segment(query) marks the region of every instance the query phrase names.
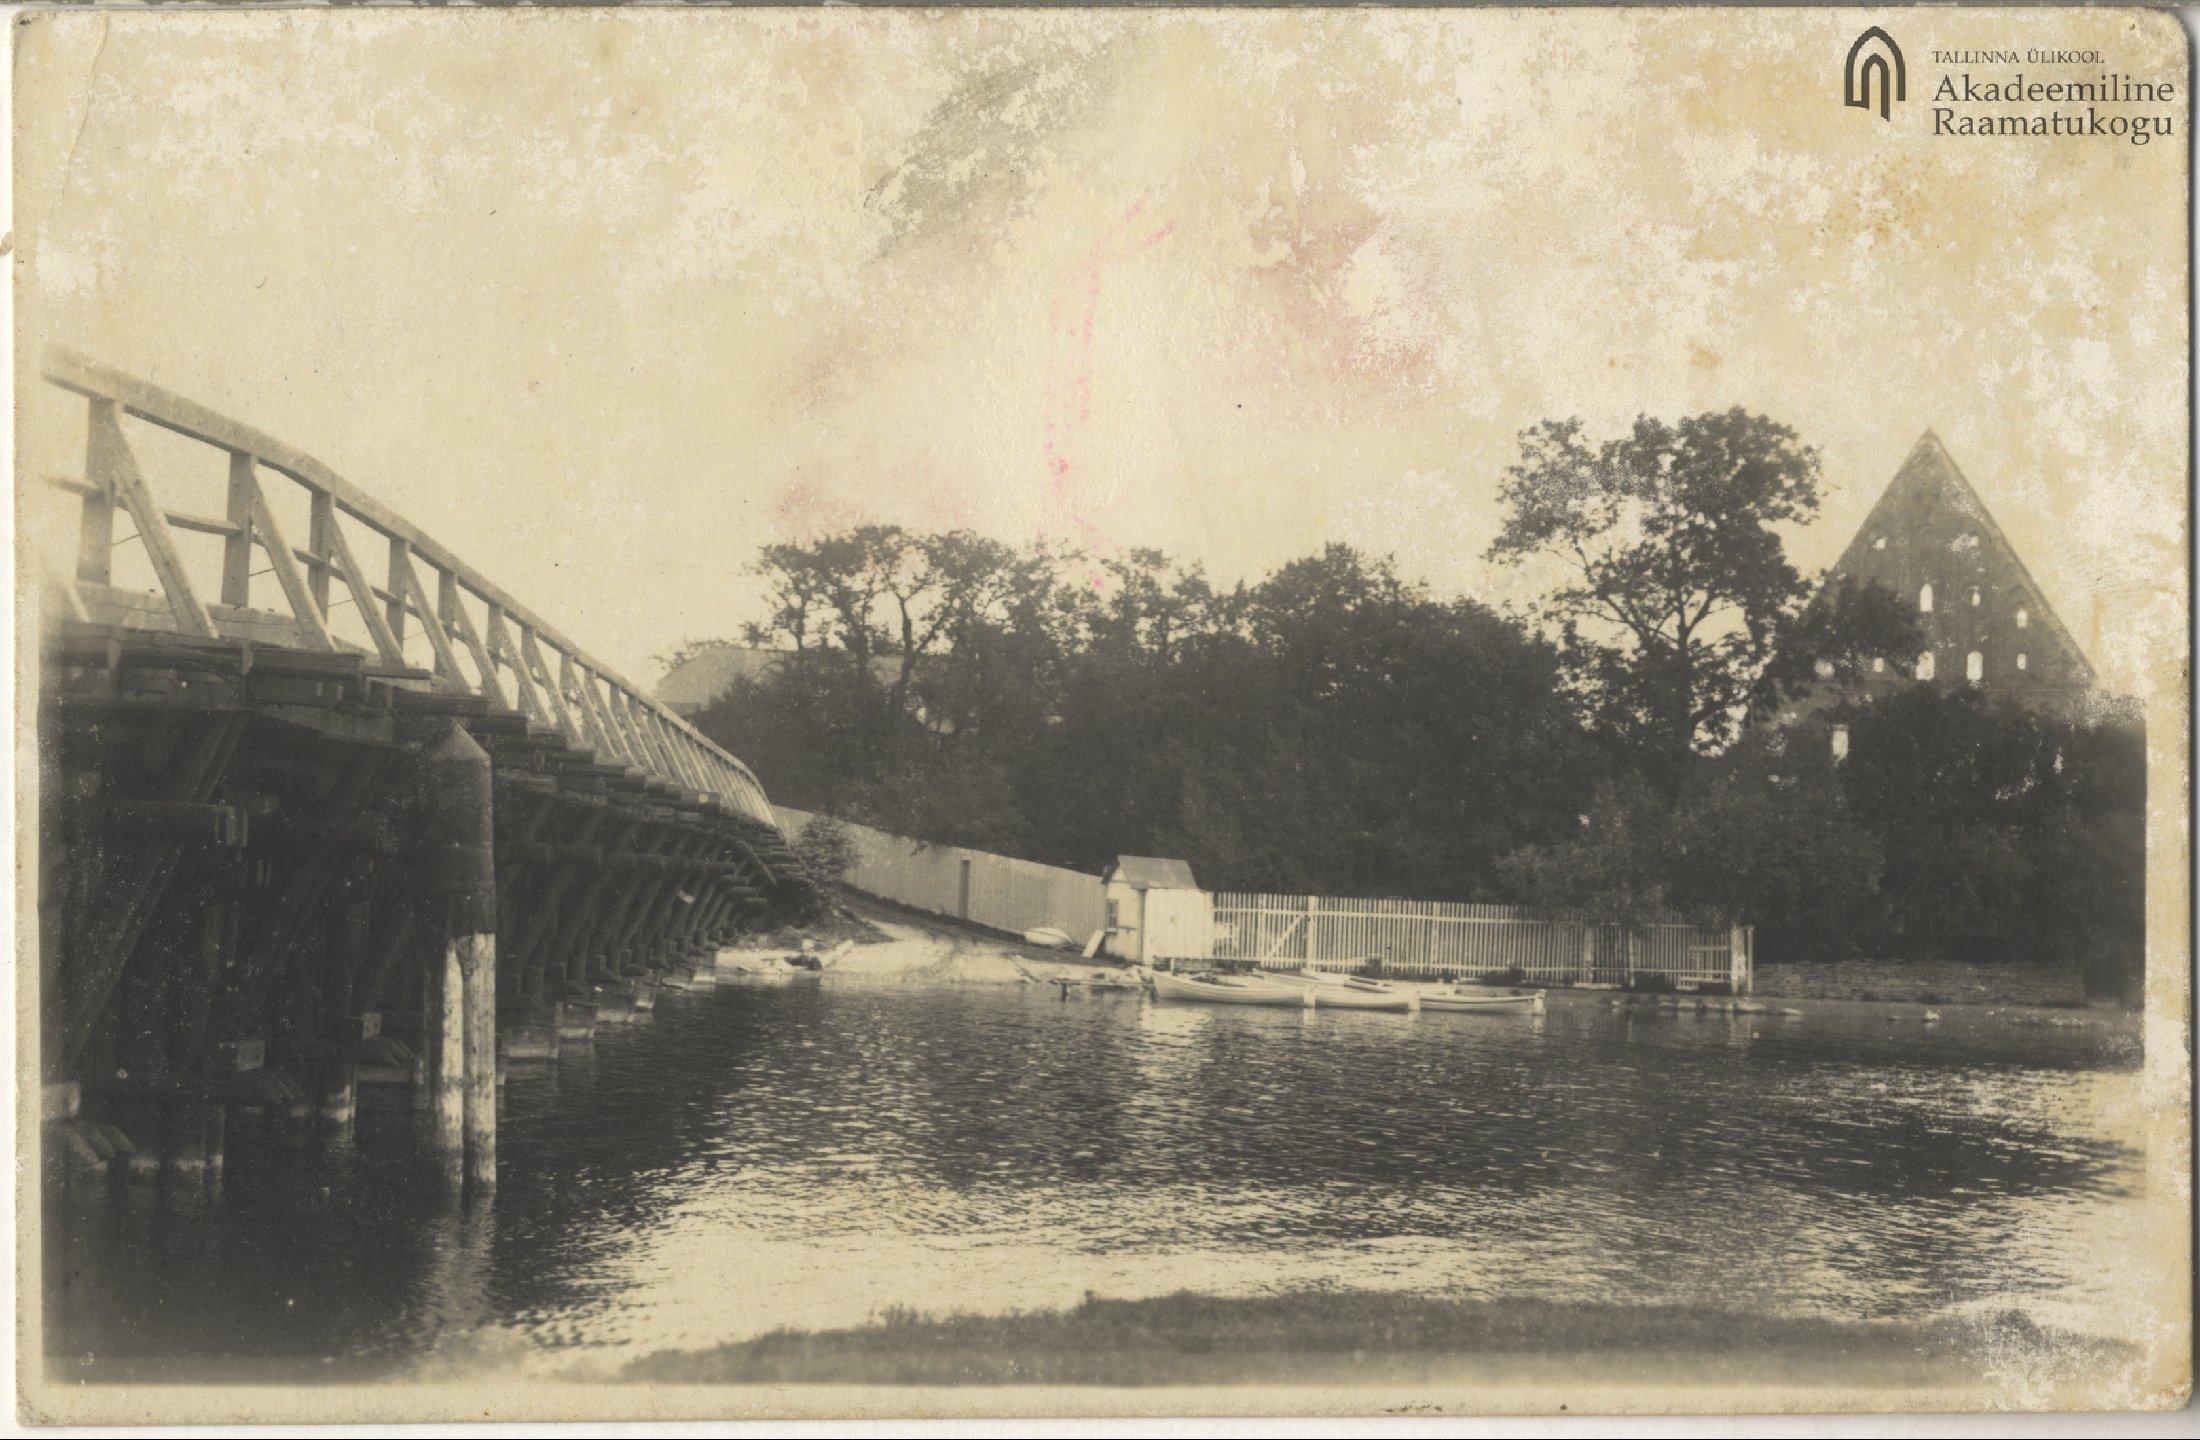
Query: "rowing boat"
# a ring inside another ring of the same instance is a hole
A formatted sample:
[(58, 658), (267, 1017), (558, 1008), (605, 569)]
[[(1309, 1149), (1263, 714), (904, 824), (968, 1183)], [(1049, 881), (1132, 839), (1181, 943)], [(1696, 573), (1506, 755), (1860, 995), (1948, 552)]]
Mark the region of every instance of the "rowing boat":
[(1180, 975), (1164, 971), (1148, 970), (1145, 977), (1156, 998), (1215, 1004), (1302, 1008), (1313, 1002), (1304, 987), (1280, 985), (1261, 979), (1204, 975)]
[(1540, 991), (1522, 994), (1480, 994), (1455, 990), (1449, 992), (1430, 990), (1420, 996), (1421, 1009), (1427, 1011), (1464, 1012), (1491, 1011), (1501, 1013), (1545, 1013), (1544, 993)]
[(1278, 976), (1278, 980), (1296, 980), (1304, 983), (1311, 994), (1311, 1003), (1318, 1009), (1347, 1009), (1398, 1012), (1409, 1012), (1416, 1008), (1417, 997), (1414, 992), (1356, 975), (1319, 971), (1308, 969), (1289, 976)]

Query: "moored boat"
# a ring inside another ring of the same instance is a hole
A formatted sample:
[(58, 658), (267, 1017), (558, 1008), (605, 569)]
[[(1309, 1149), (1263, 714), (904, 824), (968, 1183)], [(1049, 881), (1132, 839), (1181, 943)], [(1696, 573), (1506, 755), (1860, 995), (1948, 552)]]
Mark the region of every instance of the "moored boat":
[(1479, 993), (1454, 989), (1449, 991), (1429, 990), (1420, 996), (1422, 1010), (1448, 1012), (1545, 1013), (1544, 991), (1525, 993)]
[(1316, 1009), (1343, 1009), (1408, 1013), (1418, 1008), (1418, 996), (1412, 991), (1383, 988), (1369, 989), (1352, 986), (1333, 986), (1322, 985), (1306, 987)]
[(1356, 975), (1308, 969), (1287, 977), (1304, 983), (1312, 995), (1312, 1002), (1317, 1009), (1350, 1009), (1401, 1012), (1409, 1012), (1417, 1008), (1418, 997), (1414, 991)]
[(1304, 1007), (1312, 1002), (1305, 987), (1278, 984), (1264, 979), (1206, 974), (1182, 975), (1164, 971), (1147, 970), (1144, 977), (1157, 998), (1201, 1003), (1279, 1007)]

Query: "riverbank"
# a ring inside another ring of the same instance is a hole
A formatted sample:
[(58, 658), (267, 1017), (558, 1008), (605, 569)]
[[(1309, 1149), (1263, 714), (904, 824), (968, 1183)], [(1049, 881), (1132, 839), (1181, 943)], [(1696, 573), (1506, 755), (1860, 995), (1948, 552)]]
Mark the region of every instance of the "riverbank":
[(1983, 965), (1964, 962), (1854, 959), (1831, 962), (1758, 964), (1752, 991), (1758, 998), (1842, 1000), (1928, 1004), (2009, 1005), (2039, 1008), (2086, 1009), (2088, 1004), (2081, 977), (2071, 968), (2017, 964)]
[[(2084, 1032), (2136, 1057), (2143, 1016), (2128, 1006), (2086, 1002), (2074, 976), (2035, 967), (1969, 965), (1947, 962), (1852, 961), (1826, 964), (1760, 965), (1751, 997), (1740, 1002), (1728, 997), (1619, 992), (1608, 989), (1551, 987), (1549, 1004), (1583, 1003), (1695, 1012), (1743, 1010), (1780, 1018), (1834, 1014), (1871, 1017), (1896, 1025), (1933, 1026), (1960, 1016), (2038, 1030)], [(1038, 947), (991, 931), (851, 894), (841, 912), (813, 932), (812, 949), (828, 951), (847, 938), (856, 942), (826, 973), (840, 979), (909, 986), (1038, 984), (1111, 987), (1135, 984), (1128, 966), (1104, 959), (1087, 961), (1074, 951)]]
[(1982, 1370), (2004, 1371), (2047, 1387), (2134, 1363), (2138, 1352), (2122, 1344), (2041, 1329), (2017, 1311), (1910, 1322), (1773, 1317), (1692, 1306), (1628, 1306), (1533, 1299), (1471, 1300), (1409, 1294), (1314, 1291), (1229, 1299), (1184, 1292), (1140, 1300), (1088, 1299), (1066, 1310), (930, 1317), (899, 1310), (866, 1327), (808, 1332), (784, 1330), (708, 1350), (659, 1353), (631, 1363), (617, 1378), (648, 1383), (1143, 1386), (1193, 1384), (1358, 1385), (1468, 1377), (1481, 1368), (1512, 1376), (1524, 1360), (1558, 1375), (1589, 1361), (1608, 1379), (1616, 1366), (1669, 1386), (1789, 1377), (1802, 1384), (1926, 1388), (1976, 1380)]
[(788, 954), (806, 941), (810, 953), (831, 957), (823, 975), (836, 980), (915, 986), (957, 985), (1090, 984), (1128, 988), (1136, 984), (1127, 965), (1105, 960), (1085, 960), (1075, 951), (1040, 947), (948, 919), (928, 915), (852, 894), (831, 917), (800, 930), (776, 932), (747, 947), (763, 954)]

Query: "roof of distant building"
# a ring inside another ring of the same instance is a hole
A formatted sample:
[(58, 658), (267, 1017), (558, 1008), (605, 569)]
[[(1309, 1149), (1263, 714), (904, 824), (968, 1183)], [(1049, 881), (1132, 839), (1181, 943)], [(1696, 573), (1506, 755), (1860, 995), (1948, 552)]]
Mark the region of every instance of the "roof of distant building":
[(1197, 882), (1189, 863), (1180, 859), (1119, 855), (1116, 860), (1103, 874), (1102, 881), (1119, 881), (1138, 889), (1198, 889)]
[[(788, 650), (719, 642), (702, 646), (663, 676), (655, 688), (657, 698), (678, 713), (688, 717), (709, 706), (738, 680), (760, 680), (796, 652)], [(881, 685), (891, 685), (901, 674), (900, 656), (874, 657), (871, 671)]]

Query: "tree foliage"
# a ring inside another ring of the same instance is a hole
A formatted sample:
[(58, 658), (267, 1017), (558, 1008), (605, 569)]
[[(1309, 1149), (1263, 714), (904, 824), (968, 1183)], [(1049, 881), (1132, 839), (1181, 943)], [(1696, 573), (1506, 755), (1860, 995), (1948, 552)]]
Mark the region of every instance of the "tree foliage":
[(1818, 658), (1808, 642), (1833, 638), (1877, 652), (1907, 637), (1861, 632), (1857, 622), (1886, 617), (1876, 607), (1844, 615), (1845, 629), (1813, 631), (1801, 624), (1812, 587), (1787, 558), (1779, 527), (1805, 522), (1818, 510), (1819, 457), (1785, 425), (1736, 409), (1668, 422), (1644, 416), (1622, 437), (1593, 443), (1578, 420), (1547, 421), (1521, 434), (1521, 457), (1500, 486), (1506, 519), (1489, 555), (1510, 565), (1541, 558), (1563, 576), (1543, 600), (1538, 614), (1556, 635), (1566, 681), (1587, 722), (1668, 793), (1678, 787), (1693, 756), (1715, 752), (1731, 741), (1746, 716), (1747, 701), (1776, 655), (1806, 669)]
[(1145, 550), (1097, 561), (951, 535), (915, 537), (874, 527), (802, 546), (771, 546), (760, 561), (778, 603), (751, 639), (777, 642), (790, 657), (761, 678), (738, 683), (698, 720), (759, 770), (776, 797), (915, 836), (1096, 869), (1123, 852), (1184, 854), (1214, 886), (1467, 897), (1497, 884), (1500, 857), (1572, 823), (1598, 760), (1559, 693), (1555, 655), (1513, 623), (1472, 602), (1436, 599), (1380, 561), (1338, 545), (1286, 565), (1259, 583), (1220, 592), (1198, 570)]

